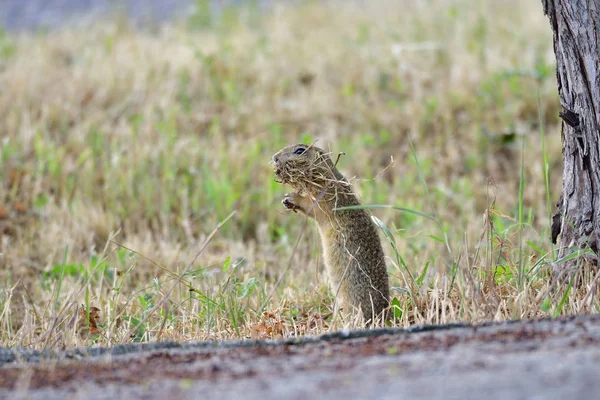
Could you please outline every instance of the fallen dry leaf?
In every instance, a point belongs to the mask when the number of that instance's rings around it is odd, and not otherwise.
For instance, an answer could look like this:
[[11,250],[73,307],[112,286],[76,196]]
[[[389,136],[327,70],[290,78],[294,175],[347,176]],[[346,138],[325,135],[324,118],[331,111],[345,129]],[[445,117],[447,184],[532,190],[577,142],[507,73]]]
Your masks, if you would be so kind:
[[278,311],[274,312],[270,312],[264,311],[260,321],[255,324],[251,325],[251,329],[253,333],[252,337],[264,339],[271,338],[278,338],[283,337],[285,327],[285,323],[281,318],[277,316]]
[[16,202],[13,205],[13,209],[19,213],[25,213],[27,209],[26,208],[22,203]]
[[[98,333],[98,324],[100,321],[100,309],[96,307],[90,307],[89,316],[89,333]],[[86,310],[84,305],[80,310],[80,317],[82,318],[81,323],[80,330],[86,329],[87,327],[85,323]]]
[[22,180],[25,175],[25,171],[14,168],[10,168],[8,172],[8,181],[9,187],[15,186],[20,184]]

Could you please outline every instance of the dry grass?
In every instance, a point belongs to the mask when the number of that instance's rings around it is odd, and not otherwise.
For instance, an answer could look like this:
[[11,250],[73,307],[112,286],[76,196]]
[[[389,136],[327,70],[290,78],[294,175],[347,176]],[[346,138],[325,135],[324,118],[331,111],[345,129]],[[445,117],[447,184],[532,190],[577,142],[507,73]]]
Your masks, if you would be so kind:
[[[387,227],[384,232],[398,325],[527,318],[598,310],[598,300],[588,293],[594,276],[583,276],[583,285],[557,288],[549,280],[554,251],[549,241],[549,211],[560,189],[561,163],[558,105],[550,29],[538,2],[508,1],[436,0],[427,2],[362,2],[370,5],[308,4],[292,8],[277,7],[263,16],[250,9],[226,12],[221,19],[192,18],[189,22],[141,32],[119,21],[43,34],[3,35],[0,47],[0,345],[42,348],[172,339],[184,340],[287,336],[360,326],[360,322],[322,317],[333,305],[319,262],[319,245],[314,227],[284,213],[279,201],[286,189],[275,183],[269,161],[272,154],[288,143],[317,141],[320,147],[347,154],[337,164],[367,204],[391,205],[431,215],[434,220],[406,211],[379,208],[372,211]],[[198,251],[220,222],[226,220],[202,252]],[[379,175],[393,157],[395,165]]]

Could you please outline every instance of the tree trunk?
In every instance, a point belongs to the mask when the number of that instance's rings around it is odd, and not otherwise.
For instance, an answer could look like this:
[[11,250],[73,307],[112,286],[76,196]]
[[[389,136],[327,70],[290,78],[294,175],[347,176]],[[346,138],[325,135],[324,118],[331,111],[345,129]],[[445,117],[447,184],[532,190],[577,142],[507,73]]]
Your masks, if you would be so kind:
[[[557,64],[557,79],[561,105],[563,153],[564,166],[562,195],[557,205],[558,209],[552,224],[552,239],[555,244],[559,235],[558,259],[582,249],[590,249],[598,255],[600,244],[600,56],[600,0],[542,0],[545,14],[548,15],[554,36],[554,48]],[[557,272],[565,272],[573,262],[557,264]]]

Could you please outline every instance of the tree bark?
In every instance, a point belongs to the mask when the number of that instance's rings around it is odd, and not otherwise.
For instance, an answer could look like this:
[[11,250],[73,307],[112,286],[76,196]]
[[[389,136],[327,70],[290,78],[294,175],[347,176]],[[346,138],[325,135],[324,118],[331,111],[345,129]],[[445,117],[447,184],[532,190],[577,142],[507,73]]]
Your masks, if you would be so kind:
[[[590,249],[598,255],[600,244],[600,56],[600,0],[542,0],[544,12],[549,18],[554,38],[554,49],[557,65],[557,79],[561,105],[563,156],[564,166],[562,195],[557,204],[558,208],[552,224],[552,238],[554,243],[559,239],[558,260],[580,249]],[[562,272],[569,269],[571,262],[557,264],[557,272]]]

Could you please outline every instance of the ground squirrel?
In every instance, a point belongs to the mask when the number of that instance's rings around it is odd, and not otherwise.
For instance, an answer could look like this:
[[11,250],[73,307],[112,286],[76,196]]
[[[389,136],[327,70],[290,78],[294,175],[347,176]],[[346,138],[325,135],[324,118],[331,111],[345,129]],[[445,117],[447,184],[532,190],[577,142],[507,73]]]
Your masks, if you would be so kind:
[[288,210],[299,211],[316,221],[320,232],[325,262],[331,287],[338,300],[340,306],[346,311],[354,311],[361,310],[366,322],[375,321],[375,317],[381,317],[389,302],[388,276],[381,244],[375,224],[364,209],[344,210],[336,210],[336,208],[361,205],[348,182],[338,170],[327,153],[312,145],[297,144],[285,147],[271,158],[277,182],[291,185],[296,190],[284,196],[282,203]]

